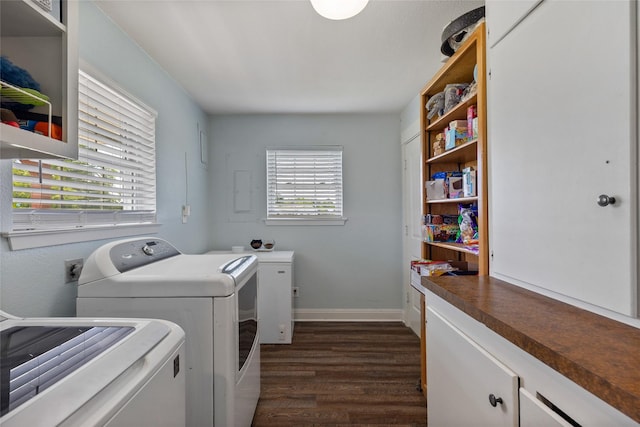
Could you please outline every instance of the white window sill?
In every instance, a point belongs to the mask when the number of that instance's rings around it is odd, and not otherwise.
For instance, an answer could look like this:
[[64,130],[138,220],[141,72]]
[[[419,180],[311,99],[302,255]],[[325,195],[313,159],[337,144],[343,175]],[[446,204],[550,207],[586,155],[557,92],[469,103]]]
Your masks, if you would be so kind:
[[161,224],[134,224],[132,225],[120,225],[98,226],[69,229],[19,231],[3,232],[2,236],[7,238],[11,250],[18,250],[74,243],[146,234],[153,234],[158,232]]
[[264,219],[265,225],[286,226],[337,226],[344,225],[349,218],[343,217],[341,218],[332,219],[326,218],[321,219],[299,218],[270,218]]

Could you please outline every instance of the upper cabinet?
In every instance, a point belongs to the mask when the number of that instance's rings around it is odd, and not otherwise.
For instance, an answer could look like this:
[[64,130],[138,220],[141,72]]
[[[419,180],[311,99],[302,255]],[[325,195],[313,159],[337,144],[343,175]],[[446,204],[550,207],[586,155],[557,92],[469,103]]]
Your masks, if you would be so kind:
[[[487,51],[490,74],[488,85],[488,119],[490,169],[491,276],[538,291],[548,291],[632,317],[638,316],[638,117],[638,2],[631,0],[608,2],[573,2],[544,0],[518,22],[505,37]],[[509,2],[495,0],[486,2],[488,31],[512,25],[501,21]]]
[[78,146],[77,116],[78,90],[78,58],[77,47],[78,1],[2,0],[0,4],[0,53],[2,57],[0,100],[2,105],[2,122],[0,126],[0,158],[47,158],[58,157],[77,158]]
[[[488,275],[488,233],[486,187],[486,105],[485,60],[485,27],[482,23],[447,61],[421,92],[421,122],[423,141],[423,183],[425,187],[423,205],[424,240],[422,257],[434,260],[465,261],[478,266],[479,274]],[[458,224],[458,217],[463,219],[464,223]]]

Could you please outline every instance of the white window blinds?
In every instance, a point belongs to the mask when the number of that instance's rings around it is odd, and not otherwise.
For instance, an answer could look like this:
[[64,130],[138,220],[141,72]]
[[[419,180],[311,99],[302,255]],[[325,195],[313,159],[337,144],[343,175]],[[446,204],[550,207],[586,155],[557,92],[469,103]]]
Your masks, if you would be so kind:
[[81,71],[79,77],[79,160],[16,160],[13,164],[13,230],[77,227],[88,225],[110,225],[155,222],[156,216],[155,133],[156,114],[152,111]]
[[316,147],[312,149],[267,149],[267,219],[287,218],[326,219],[342,218],[343,212],[342,147]]

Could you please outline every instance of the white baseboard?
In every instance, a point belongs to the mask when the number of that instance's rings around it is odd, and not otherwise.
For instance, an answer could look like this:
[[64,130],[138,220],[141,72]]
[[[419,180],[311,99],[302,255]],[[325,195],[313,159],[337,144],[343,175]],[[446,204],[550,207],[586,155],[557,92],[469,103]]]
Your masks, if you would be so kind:
[[364,322],[385,321],[404,321],[403,309],[294,309],[294,321],[353,321]]

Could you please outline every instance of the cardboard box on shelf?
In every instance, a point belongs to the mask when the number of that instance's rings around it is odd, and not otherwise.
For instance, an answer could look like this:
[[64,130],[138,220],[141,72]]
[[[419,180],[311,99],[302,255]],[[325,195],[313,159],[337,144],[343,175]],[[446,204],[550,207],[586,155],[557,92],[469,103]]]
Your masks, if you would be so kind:
[[451,176],[448,181],[448,197],[452,199],[465,197],[464,196],[463,181],[463,177],[455,177]]
[[427,200],[438,200],[447,198],[447,192],[446,181],[443,177],[442,179],[437,179],[425,182],[425,187],[427,196]]
[[462,128],[458,128],[448,129],[446,132],[445,145],[445,149],[448,150],[455,148],[457,146],[462,144],[467,141],[467,128],[466,127]]
[[459,226],[456,224],[429,224],[424,226],[425,234],[424,238],[426,242],[455,242],[459,231]]
[[463,173],[462,177],[463,197],[474,197],[477,195],[476,180],[476,172],[472,167],[468,167],[463,169],[462,173]]
[[444,138],[442,139],[436,139],[433,143],[433,156],[436,156],[445,152],[445,142]]

